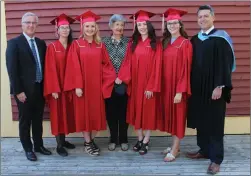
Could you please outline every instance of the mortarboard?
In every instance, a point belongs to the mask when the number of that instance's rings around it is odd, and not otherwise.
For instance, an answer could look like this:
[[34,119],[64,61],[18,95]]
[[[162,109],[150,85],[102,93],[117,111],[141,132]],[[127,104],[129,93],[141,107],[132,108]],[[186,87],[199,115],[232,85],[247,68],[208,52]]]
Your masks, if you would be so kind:
[[148,21],[149,19],[155,15],[154,13],[142,10],[139,10],[139,11],[135,13],[135,14],[130,17],[130,19],[133,19],[133,23],[134,27],[133,25],[133,31],[135,27],[135,21],[138,22]]
[[81,32],[82,35],[82,25],[86,22],[95,22],[101,18],[101,17],[92,12],[93,11],[88,10],[88,11],[80,15],[75,18],[76,20],[80,21],[81,29],[80,33]]
[[171,8],[169,8],[169,9],[165,11],[162,15],[162,32],[164,29],[164,20],[168,21],[171,20],[181,20],[181,17],[186,14],[187,14],[187,12],[182,10]]

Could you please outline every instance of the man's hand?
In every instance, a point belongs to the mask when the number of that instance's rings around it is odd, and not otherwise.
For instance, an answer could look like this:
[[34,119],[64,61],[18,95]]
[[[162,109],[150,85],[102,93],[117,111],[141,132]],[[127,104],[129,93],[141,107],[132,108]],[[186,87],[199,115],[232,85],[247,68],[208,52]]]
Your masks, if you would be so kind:
[[180,103],[182,99],[182,93],[176,93],[176,94],[174,98],[174,103],[177,104],[175,103]]
[[19,101],[23,103],[25,102],[27,97],[26,96],[24,92],[21,93],[16,95]]
[[58,93],[52,93],[52,97],[55,99],[58,99],[59,95],[58,97]]
[[213,100],[217,100],[217,99],[221,98],[222,93],[222,89],[218,87],[216,87],[213,92],[212,94],[212,98]]
[[83,93],[82,89],[78,88],[77,89],[76,87],[75,92],[77,96],[77,97],[81,97]]

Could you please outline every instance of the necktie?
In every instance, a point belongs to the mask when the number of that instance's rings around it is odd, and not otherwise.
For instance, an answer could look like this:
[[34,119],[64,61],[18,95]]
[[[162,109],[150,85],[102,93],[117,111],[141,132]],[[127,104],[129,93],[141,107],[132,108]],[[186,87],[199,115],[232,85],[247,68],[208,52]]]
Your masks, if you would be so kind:
[[201,34],[204,36],[208,36],[208,34],[204,33]]
[[39,64],[40,61],[38,59],[35,47],[34,40],[35,39],[30,39],[31,43],[31,48],[33,55],[35,59],[36,65],[36,78],[35,82],[39,82],[39,84],[42,80],[42,74],[40,69]]

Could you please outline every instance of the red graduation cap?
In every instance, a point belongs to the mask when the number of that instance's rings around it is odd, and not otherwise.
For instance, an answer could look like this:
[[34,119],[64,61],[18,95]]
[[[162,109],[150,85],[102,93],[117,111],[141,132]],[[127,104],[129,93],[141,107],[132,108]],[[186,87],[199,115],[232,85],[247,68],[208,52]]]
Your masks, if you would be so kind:
[[130,17],[130,19],[133,19],[133,25],[134,23],[133,29],[134,31],[135,25],[135,21],[138,22],[148,21],[149,19],[155,15],[154,13],[142,10],[139,10],[139,11],[135,13],[135,14]]
[[51,21],[49,22],[53,25],[55,25],[55,34],[58,38],[57,29],[58,27],[62,25],[67,25],[72,24],[75,20],[72,18],[68,16],[63,13],[62,14],[58,16]]
[[135,19],[137,23],[138,22],[147,21],[156,14],[147,11],[141,10],[139,10],[139,11],[135,13],[135,14],[130,17],[130,19]]
[[187,14],[187,12],[182,10],[171,8],[170,8],[165,12],[163,13],[164,17],[165,17],[166,21],[173,20],[180,20],[183,15]]
[[58,27],[61,25],[67,25],[72,24],[75,20],[68,16],[63,13],[64,14],[62,14],[58,16],[50,22],[52,25],[56,25]]
[[171,20],[181,20],[181,17],[186,14],[187,14],[187,12],[182,10],[171,8],[169,8],[169,9],[165,11],[162,15],[162,33],[164,30],[164,20],[168,21]]
[[80,15],[75,18],[76,20],[80,21],[81,29],[80,33],[81,32],[82,35],[82,25],[86,22],[95,22],[101,18],[101,17],[92,12],[93,11],[88,10],[88,11]]

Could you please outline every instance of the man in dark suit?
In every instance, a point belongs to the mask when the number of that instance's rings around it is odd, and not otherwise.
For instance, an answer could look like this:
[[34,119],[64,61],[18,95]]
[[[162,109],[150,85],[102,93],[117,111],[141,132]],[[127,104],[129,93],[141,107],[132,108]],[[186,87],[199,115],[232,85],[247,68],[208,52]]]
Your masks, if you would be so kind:
[[32,161],[36,161],[37,157],[33,151],[33,147],[30,136],[30,128],[32,125],[32,135],[34,146],[34,151],[46,155],[51,155],[51,152],[43,146],[42,131],[42,126],[43,116],[45,101],[43,97],[43,73],[44,61],[46,50],[46,45],[44,41],[38,38],[34,37],[38,22],[38,17],[33,13],[29,12],[24,14],[22,18],[22,25],[23,33],[19,36],[8,41],[6,53],[6,61],[8,73],[10,79],[11,89],[11,94],[14,95],[15,100],[16,100],[19,112],[19,132],[20,140],[25,151],[27,159]]

